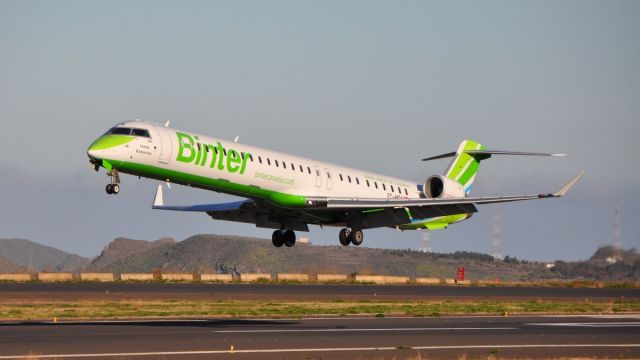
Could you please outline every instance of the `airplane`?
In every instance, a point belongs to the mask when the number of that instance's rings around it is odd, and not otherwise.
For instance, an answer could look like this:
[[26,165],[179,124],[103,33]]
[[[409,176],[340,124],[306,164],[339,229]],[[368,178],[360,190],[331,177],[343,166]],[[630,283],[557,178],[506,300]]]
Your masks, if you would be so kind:
[[361,245],[364,239],[363,230],[384,227],[405,230],[425,229],[432,230],[442,229],[470,218],[477,211],[477,205],[562,197],[576,184],[585,173],[581,172],[556,192],[530,195],[469,197],[480,163],[494,155],[565,156],[560,154],[491,150],[472,140],[463,140],[456,151],[423,159],[425,161],[448,158],[453,158],[443,174],[430,176],[421,184],[406,180],[239,143],[198,134],[169,127],[169,121],[163,125],[137,120],[118,123],[93,142],[86,152],[96,172],[103,167],[111,181],[106,187],[107,194],[120,193],[120,173],[128,174],[187,186],[239,196],[244,200],[222,203],[179,206],[164,205],[162,184],[158,185],[152,208],[162,210],[204,212],[214,219],[254,224],[258,227],[275,229],[272,236],[272,244],[277,247],[294,247],[296,240],[295,231],[309,231],[309,225],[341,227],[338,238],[342,246]]

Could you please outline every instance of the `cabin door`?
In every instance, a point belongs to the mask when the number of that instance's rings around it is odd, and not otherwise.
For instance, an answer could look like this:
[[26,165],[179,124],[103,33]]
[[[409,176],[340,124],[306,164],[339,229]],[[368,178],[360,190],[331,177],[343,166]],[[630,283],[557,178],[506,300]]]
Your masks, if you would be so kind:
[[331,190],[332,188],[333,183],[332,180],[332,176],[331,172],[329,168],[325,168],[326,175],[327,179],[326,186],[327,190]]
[[322,186],[322,178],[320,168],[317,166],[315,165],[313,166],[316,177],[316,187],[319,188]]
[[158,131],[160,138],[159,144],[160,150],[159,162],[165,164],[169,164],[171,158],[172,152],[172,143],[170,139],[168,130],[164,127],[160,128],[159,126]]

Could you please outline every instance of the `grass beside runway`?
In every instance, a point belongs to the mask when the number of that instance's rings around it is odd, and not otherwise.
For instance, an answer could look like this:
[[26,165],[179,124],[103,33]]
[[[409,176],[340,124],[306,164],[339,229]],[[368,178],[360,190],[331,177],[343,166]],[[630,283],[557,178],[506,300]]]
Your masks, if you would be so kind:
[[457,301],[453,300],[435,301],[289,301],[215,301],[195,300],[191,301],[173,300],[157,300],[153,301],[133,300],[109,301],[57,301],[53,302],[41,301],[25,301],[4,302],[0,304],[0,320],[47,320],[114,319],[212,317],[293,318],[319,316],[412,316],[416,317],[454,315],[515,315],[538,314],[610,314],[640,312],[640,301],[619,299],[604,301],[550,301],[542,300],[520,301]]

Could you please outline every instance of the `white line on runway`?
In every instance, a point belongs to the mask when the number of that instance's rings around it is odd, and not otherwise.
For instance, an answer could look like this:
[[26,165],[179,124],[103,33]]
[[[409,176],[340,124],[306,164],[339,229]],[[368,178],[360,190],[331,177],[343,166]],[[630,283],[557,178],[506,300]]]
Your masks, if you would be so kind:
[[640,327],[640,322],[568,322],[564,323],[529,323],[525,325],[548,326],[571,327]]
[[[150,356],[189,355],[224,354],[229,354],[238,353],[247,354],[266,353],[319,352],[339,352],[362,351],[389,351],[400,350],[396,347],[357,347],[352,348],[302,348],[268,349],[226,350],[179,351],[155,352],[110,353],[60,354],[38,355],[22,355],[0,356],[0,359],[22,359],[26,357],[30,359],[65,358],[97,357]],[[521,348],[582,348],[586,347],[591,348],[640,348],[640,344],[518,344],[516,345],[510,344],[508,345],[471,345],[449,346],[414,346],[405,348],[408,350],[452,350],[475,349],[498,349]]]
[[520,328],[512,327],[419,327],[415,328],[332,328],[310,329],[253,329],[231,330],[215,330],[211,333],[282,333],[315,332],[357,332],[380,331],[390,332],[391,331],[450,331],[473,330],[517,330]]

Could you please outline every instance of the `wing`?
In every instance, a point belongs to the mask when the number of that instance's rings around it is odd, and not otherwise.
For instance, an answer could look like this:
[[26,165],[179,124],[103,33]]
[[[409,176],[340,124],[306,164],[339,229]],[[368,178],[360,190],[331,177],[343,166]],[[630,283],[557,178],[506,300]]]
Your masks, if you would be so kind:
[[563,197],[583,176],[587,172],[583,171],[571,180],[560,189],[554,193],[547,193],[531,195],[500,196],[494,197],[473,197],[442,199],[390,199],[386,200],[372,199],[354,199],[328,198],[326,201],[326,208],[355,208],[359,209],[366,208],[385,208],[389,207],[396,208],[433,207],[451,207],[469,205],[478,205],[518,201],[548,198]]
[[170,206],[164,205],[163,193],[163,189],[162,185],[158,185],[152,208],[160,210],[185,211],[196,212],[205,212],[214,219],[254,224],[258,227],[280,229],[283,225],[288,228],[301,231],[308,231],[307,221],[300,216],[302,215],[286,209],[275,208],[266,204],[261,204],[251,199],[247,199],[233,202],[223,203],[205,204],[181,206]]
[[244,207],[249,207],[255,202],[249,199],[233,202],[224,203],[206,204],[182,206],[168,206],[164,205],[162,185],[158,185],[153,204],[152,209],[180,211],[205,212],[218,212],[223,211],[238,210]]
[[449,199],[391,199],[387,200],[371,199],[354,199],[328,198],[326,201],[326,208],[351,209],[369,209],[392,208],[406,208],[435,207],[450,208],[454,209],[459,206],[479,205],[501,203],[505,202],[563,197],[583,176],[587,172],[583,171],[567,183],[559,190],[554,193],[527,195],[497,196],[483,197],[472,197]]

